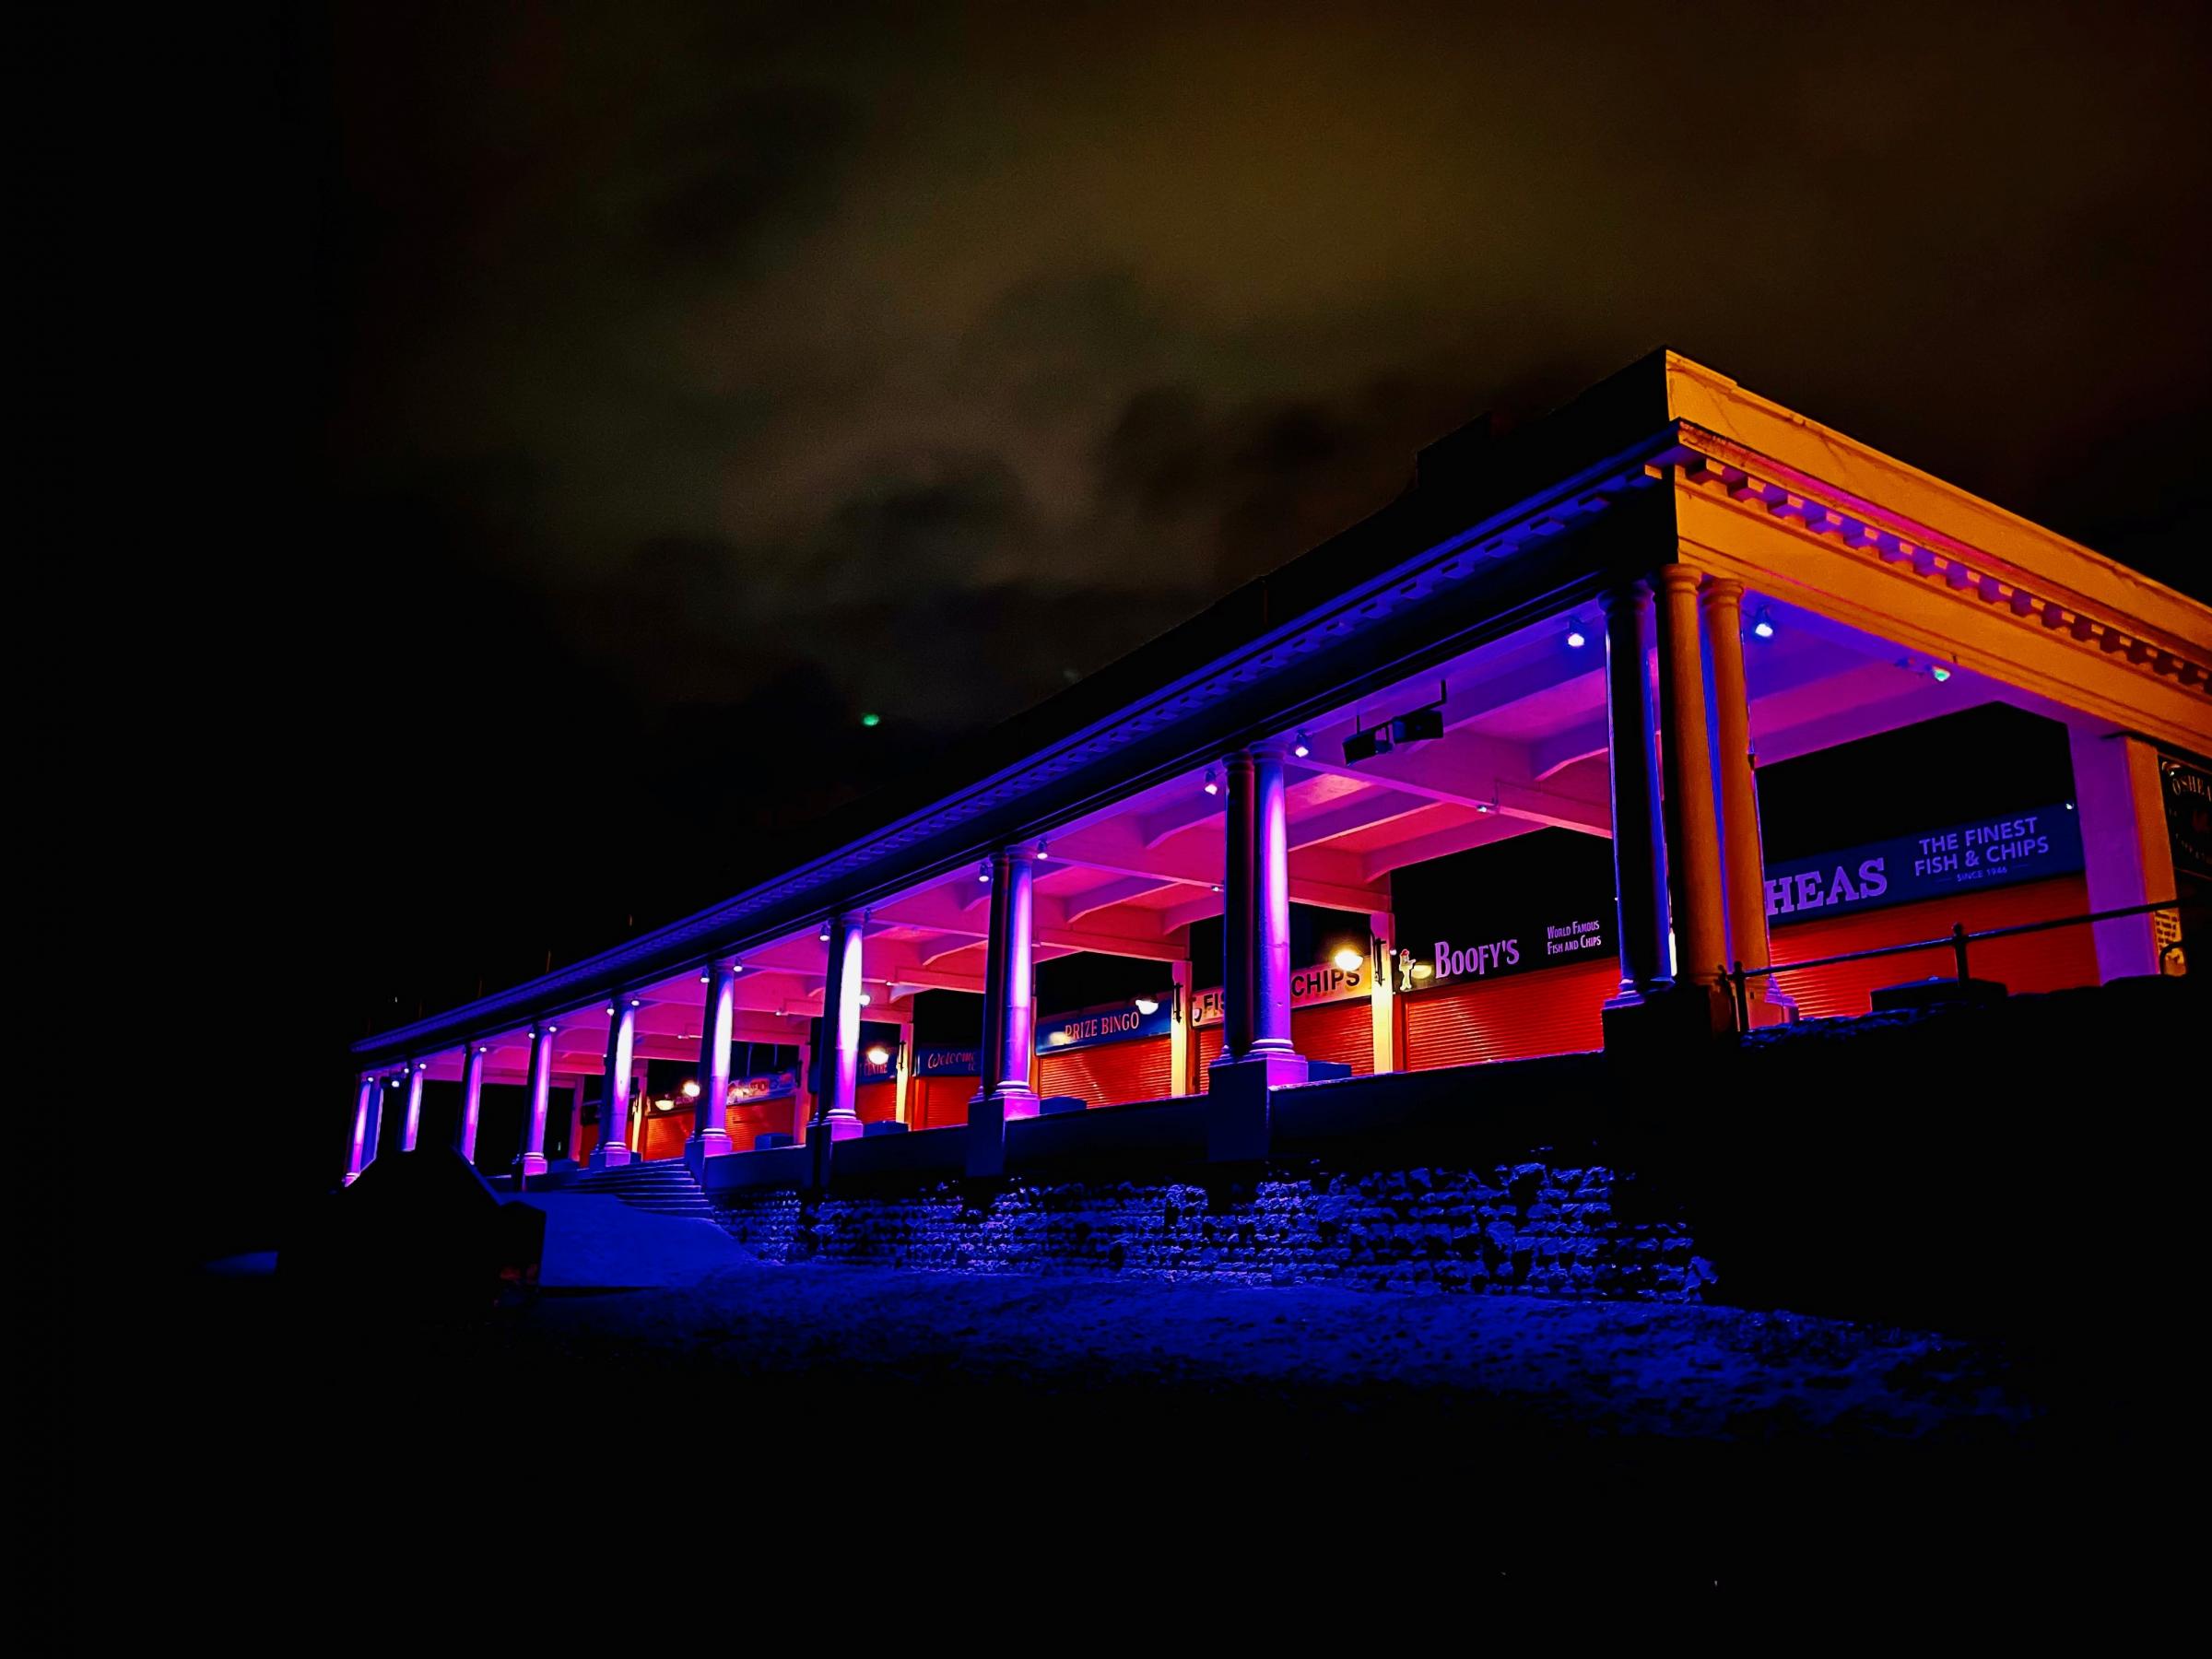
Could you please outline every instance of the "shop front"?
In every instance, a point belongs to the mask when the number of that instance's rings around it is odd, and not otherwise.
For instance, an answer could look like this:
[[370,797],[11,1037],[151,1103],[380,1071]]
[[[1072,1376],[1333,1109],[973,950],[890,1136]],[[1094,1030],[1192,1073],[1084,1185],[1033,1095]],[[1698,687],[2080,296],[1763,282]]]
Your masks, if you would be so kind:
[[1164,1099],[1184,1091],[1175,1086],[1173,1025],[1177,1014],[1172,989],[1164,987],[1159,992],[1049,1017],[1041,1022],[1037,1041],[1037,1088],[1041,1099],[1073,1098],[1096,1106]]

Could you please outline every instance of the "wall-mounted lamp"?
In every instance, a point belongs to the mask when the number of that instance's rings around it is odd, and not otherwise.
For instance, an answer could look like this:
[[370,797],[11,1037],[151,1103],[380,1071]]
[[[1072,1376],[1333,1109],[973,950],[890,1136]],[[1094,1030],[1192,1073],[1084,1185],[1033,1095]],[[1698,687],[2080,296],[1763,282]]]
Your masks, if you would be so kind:
[[1566,636],[1566,643],[1571,648],[1581,650],[1587,644],[1587,635],[1578,618],[1570,620]]

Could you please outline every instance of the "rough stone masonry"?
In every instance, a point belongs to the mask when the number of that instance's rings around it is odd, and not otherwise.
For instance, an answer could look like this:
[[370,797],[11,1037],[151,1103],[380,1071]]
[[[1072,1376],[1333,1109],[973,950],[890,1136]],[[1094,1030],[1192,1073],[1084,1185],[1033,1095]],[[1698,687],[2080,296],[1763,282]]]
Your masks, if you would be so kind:
[[946,1182],[909,1193],[862,1195],[771,1191],[728,1193],[716,1199],[724,1228],[762,1258],[986,1273],[1088,1272],[1240,1283],[1335,1282],[1379,1290],[1451,1290],[1674,1300],[1696,1300],[1715,1277],[1681,1220],[1632,1214],[1632,1178],[1603,1166],[1570,1167],[1534,1161],[1484,1168],[1270,1169],[1265,1175],[1178,1180]]

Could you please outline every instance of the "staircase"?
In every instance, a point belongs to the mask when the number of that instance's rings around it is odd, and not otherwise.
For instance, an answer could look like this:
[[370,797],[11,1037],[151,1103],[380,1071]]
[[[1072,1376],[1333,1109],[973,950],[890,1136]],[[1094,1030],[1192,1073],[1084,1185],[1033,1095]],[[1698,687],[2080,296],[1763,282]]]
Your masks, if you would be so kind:
[[716,1212],[703,1194],[685,1161],[681,1158],[650,1162],[635,1162],[613,1169],[588,1172],[563,1189],[567,1192],[615,1197],[634,1207],[651,1213],[706,1220],[716,1220]]

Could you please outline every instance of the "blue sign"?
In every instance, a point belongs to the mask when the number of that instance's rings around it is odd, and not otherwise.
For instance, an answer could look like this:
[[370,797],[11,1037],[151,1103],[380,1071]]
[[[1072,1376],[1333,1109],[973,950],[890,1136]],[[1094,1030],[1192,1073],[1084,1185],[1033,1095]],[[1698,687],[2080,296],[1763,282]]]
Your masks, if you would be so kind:
[[1768,916],[1777,924],[1956,894],[1959,891],[2077,873],[2085,867],[2077,815],[2065,804],[2032,811],[1983,819],[1839,852],[1769,865],[1766,882]]
[[937,1045],[917,1045],[914,1057],[914,1074],[918,1077],[980,1077],[980,1052],[977,1048]]
[[1041,1023],[1036,1042],[1037,1053],[1044,1054],[1170,1034],[1172,1023],[1171,993],[1115,1003],[1048,1018]]
[[798,1075],[794,1069],[732,1079],[726,1099],[733,1105],[766,1100],[787,1098],[796,1093]]

